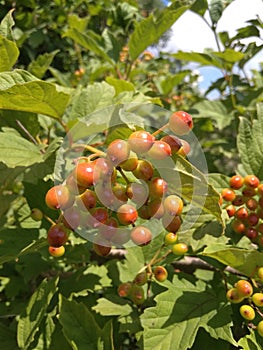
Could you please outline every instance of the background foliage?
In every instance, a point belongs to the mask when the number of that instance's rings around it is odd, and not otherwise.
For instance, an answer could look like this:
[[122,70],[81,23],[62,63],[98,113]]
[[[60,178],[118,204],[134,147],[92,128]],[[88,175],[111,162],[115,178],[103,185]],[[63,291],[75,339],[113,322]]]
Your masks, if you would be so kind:
[[[124,103],[150,103],[171,110],[185,110],[192,114],[195,123],[194,132],[205,154],[209,175],[193,167],[202,181],[209,181],[211,199],[216,203],[222,188],[226,187],[229,177],[237,172],[243,175],[254,173],[263,182],[262,134],[263,128],[263,87],[262,70],[247,73],[245,64],[263,48],[254,43],[244,44],[242,39],[259,37],[262,24],[261,18],[253,18],[231,38],[227,32],[218,33],[216,25],[230,1],[212,0],[209,6],[206,0],[172,1],[168,8],[159,1],[58,0],[44,3],[36,0],[14,2],[0,0],[0,130],[0,301],[0,339],[3,349],[139,349],[151,350],[164,349],[262,349],[263,340],[241,320],[235,305],[231,305],[225,298],[226,287],[234,285],[237,276],[226,270],[227,266],[237,269],[246,278],[250,277],[257,266],[263,265],[261,247],[251,244],[250,240],[233,232],[225,212],[216,205],[200,215],[191,230],[179,233],[179,240],[186,242],[190,248],[189,255],[209,264],[210,269],[203,269],[198,265],[189,270],[180,267],[180,258],[168,256],[162,263],[169,271],[168,279],[163,283],[152,281],[151,293],[141,308],[117,295],[118,284],[131,280],[148,263],[163,242],[163,234],[148,246],[129,248],[124,256],[118,254],[104,258],[94,255],[89,242],[72,233],[66,247],[66,254],[57,260],[48,255],[46,233],[51,223],[44,219],[40,222],[33,221],[30,216],[31,209],[37,207],[47,216],[55,220],[56,216],[45,204],[45,193],[53,184],[53,175],[56,153],[68,129],[83,117],[108,106]],[[218,51],[165,53],[164,49],[171,25],[188,9],[203,17],[208,10],[210,18],[208,23],[218,45]],[[193,62],[203,66],[213,66],[221,70],[222,76],[203,92],[198,89],[198,77],[188,64]],[[212,100],[206,98],[211,91],[217,91],[219,98]],[[181,170],[187,173],[189,164],[181,163]]]

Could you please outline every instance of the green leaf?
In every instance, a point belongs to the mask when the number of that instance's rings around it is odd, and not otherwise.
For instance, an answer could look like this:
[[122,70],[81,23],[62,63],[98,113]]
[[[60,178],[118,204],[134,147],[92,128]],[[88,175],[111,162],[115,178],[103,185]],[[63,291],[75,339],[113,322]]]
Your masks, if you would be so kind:
[[210,16],[211,19],[213,24],[217,24],[223,12],[224,7],[223,5],[223,1],[221,0],[211,0],[209,8],[209,12]]
[[196,207],[200,209],[200,214],[202,212],[213,215],[218,220],[222,223],[221,210],[219,203],[220,194],[208,183],[206,176],[202,173],[188,161],[184,158],[180,156],[174,156],[174,168],[165,171],[165,166],[163,169],[161,163],[157,168],[158,170],[163,177],[169,184],[170,191],[181,196],[187,201],[189,205]]
[[[112,101],[115,94],[115,91],[113,87],[105,82],[101,83],[95,83],[83,89],[79,92],[74,97],[72,101],[72,107],[71,111],[72,119],[81,118],[85,118],[91,113],[104,107],[110,105],[114,102]],[[103,114],[102,117],[103,125],[104,123],[105,117]],[[100,120],[96,123],[99,124]]]
[[97,302],[97,303],[98,304],[91,308],[103,316],[119,316],[123,317],[128,315],[132,312],[132,308],[126,301],[119,298],[115,298],[117,299],[112,301],[111,300],[104,298],[99,298]]
[[188,6],[181,6],[179,1],[176,1],[159,13],[151,15],[137,24],[133,33],[131,34],[129,42],[129,50],[132,60],[134,60],[148,47],[153,44],[157,42],[158,40],[172,25],[194,2],[193,0],[188,1]]
[[223,244],[216,244],[208,246],[203,252],[202,255],[211,257],[224,264],[228,266],[228,265],[232,267],[249,276],[254,272],[257,267],[263,265],[263,253],[255,250],[248,250],[229,246],[229,247]]
[[161,93],[167,95],[165,94],[169,94],[178,84],[182,83],[183,79],[192,71],[189,70],[184,70],[186,71],[182,71],[174,75],[162,77],[158,79],[159,78],[154,79]]
[[221,59],[228,64],[232,65],[238,62],[243,59],[245,55],[241,52],[238,52],[233,49],[227,48],[225,51],[221,52],[213,52],[212,55],[216,57]]
[[28,349],[35,336],[44,317],[48,306],[56,290],[58,279],[51,279],[50,281],[44,280],[43,281],[31,297],[25,312],[23,312],[19,319],[18,324],[17,339],[19,347],[23,349]]
[[90,17],[89,16],[81,18],[79,17],[75,14],[69,14],[68,19],[68,21],[70,28],[74,28],[78,30],[78,31],[83,33],[86,29],[87,26],[90,19]]
[[41,248],[47,245],[47,241],[43,238],[38,240],[39,233],[37,229],[28,229],[19,228],[19,230],[15,229],[9,229],[5,228],[0,231],[0,264],[10,261],[14,261],[20,256],[37,251]]
[[117,95],[124,91],[135,91],[135,89],[134,85],[130,82],[123,80],[118,79],[111,77],[107,77],[106,80],[107,83],[114,87],[116,94]]
[[200,15],[201,16],[203,16],[208,8],[208,4],[207,0],[197,0],[197,2],[196,0],[192,6],[191,6],[190,10]]
[[[35,81],[26,82],[23,84],[16,84],[4,90],[0,90],[0,109],[15,110],[43,114],[58,119],[62,116],[68,103],[70,96],[69,94],[64,92],[61,88],[52,83],[50,83],[43,81],[37,80]],[[22,79],[24,78],[25,74],[22,72]],[[0,82],[1,80],[1,73],[0,75]],[[18,71],[16,75],[17,77]]]
[[257,176],[261,179],[263,178],[263,160],[262,156],[263,142],[262,136],[263,132],[263,104],[258,104],[258,109],[257,119],[255,119],[251,122],[244,117],[240,117],[239,131],[237,138],[237,145],[241,161],[244,169],[247,174],[253,174]]
[[204,343],[206,349],[221,350],[229,350],[231,349],[231,345],[227,342],[222,340],[213,338],[202,328],[200,328],[198,332],[193,346],[191,349],[192,350],[199,350],[204,348]]
[[226,304],[225,299],[225,293],[223,293],[223,286],[216,285],[213,289],[204,282],[200,280],[191,282],[179,277],[175,274],[173,283],[166,281],[165,285],[169,289],[155,297],[156,302],[156,306],[145,309],[141,317],[142,324],[144,328],[144,350],[160,350],[164,349],[171,350],[175,349],[186,350],[190,348],[194,343],[198,331],[202,326],[214,339],[222,339],[227,341],[232,344],[237,345],[231,334],[231,318],[232,310],[230,305]]
[[2,20],[0,24],[0,35],[4,36],[5,37],[9,40],[13,41],[13,37],[12,28],[15,24],[14,20],[13,19],[12,15],[15,10],[16,9],[11,9]]
[[1,34],[0,36],[0,58],[1,56],[0,63],[0,72],[7,71],[11,69],[14,65],[16,62],[19,55],[19,51],[16,45],[13,41],[9,40],[3,36]]
[[213,122],[218,129],[221,130],[227,126],[231,123],[232,119],[227,110],[227,109],[224,104],[220,101],[213,100],[211,101],[207,100],[196,103],[192,106],[189,112],[190,113],[196,118],[208,118],[213,120]]
[[60,50],[55,50],[55,51],[48,53],[43,54],[38,56],[33,62],[32,60],[28,67],[29,72],[30,72],[35,76],[40,79],[42,78],[48,69],[52,62],[55,56],[59,51]]
[[68,300],[60,295],[60,308],[59,321],[63,328],[63,332],[69,343],[74,346],[73,349],[84,350],[97,350],[97,346],[98,340],[101,334],[101,330],[95,320],[92,314],[89,310],[83,303],[79,303],[73,300]]
[[20,136],[10,132],[0,132],[0,161],[7,165],[8,167],[13,168],[19,166],[29,166],[33,164],[38,163],[43,161],[43,156],[41,152],[39,147],[31,142]]
[[250,334],[243,337],[239,340],[238,345],[243,347],[241,348],[244,350],[262,350],[263,340],[262,342],[262,337],[258,336],[256,336],[256,331],[251,331]]
[[19,349],[16,342],[16,332],[10,328],[6,326],[1,322],[0,323],[0,339],[1,347],[5,350],[17,350]]
[[117,264],[119,272],[120,277],[120,281],[123,282],[132,281],[137,273],[138,273],[145,264],[145,260],[142,248],[137,246],[135,247],[131,247],[127,249],[127,253],[125,255],[125,260],[123,261],[118,261]]
[[97,34],[90,30],[89,30],[84,33],[79,32],[76,28],[71,28],[65,32],[64,36],[69,37],[75,41],[77,43],[87,49],[93,52],[100,57],[104,59],[104,60],[114,66],[114,62],[108,54],[106,53],[103,41],[100,35]]
[[179,51],[178,53],[171,55],[174,57],[179,60],[194,62],[200,63],[203,66],[212,66],[220,68],[222,68],[222,63],[211,54],[194,52],[185,52]]
[[20,69],[16,69],[10,72],[6,72],[0,73],[0,91],[9,89],[17,84],[18,85],[22,85],[27,82],[35,81],[39,81],[40,80],[27,71]]
[[28,135],[26,131],[28,131],[28,132],[31,136],[36,137],[38,134],[40,130],[40,126],[37,115],[34,113],[23,112],[17,111],[4,110],[0,110],[0,128],[7,127],[16,129],[24,138],[28,138]]

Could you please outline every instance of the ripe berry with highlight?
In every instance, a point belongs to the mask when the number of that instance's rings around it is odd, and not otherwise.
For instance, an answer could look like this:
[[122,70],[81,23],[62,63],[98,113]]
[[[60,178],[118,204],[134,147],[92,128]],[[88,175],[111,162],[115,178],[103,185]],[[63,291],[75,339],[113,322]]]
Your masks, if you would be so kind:
[[193,127],[193,121],[191,115],[186,112],[182,111],[176,111],[170,116],[169,121],[169,127],[171,131],[178,135],[183,135],[188,134]]
[[107,157],[111,162],[114,166],[116,166],[125,161],[129,158],[130,150],[130,148],[128,142],[124,140],[118,139],[116,139],[109,144],[107,150]]
[[151,242],[152,238],[152,234],[150,230],[146,227],[141,225],[141,226],[134,227],[131,232],[130,238],[135,244],[140,246],[142,245],[146,245]]
[[263,293],[261,293],[257,292],[259,293],[254,293],[252,296],[252,300],[255,305],[259,307],[263,307]]
[[230,187],[234,189],[239,189],[243,186],[244,180],[242,176],[238,175],[235,175],[230,178],[229,183]]
[[120,223],[124,225],[134,224],[138,217],[138,213],[135,207],[129,204],[122,204],[118,209],[117,213],[117,217]]
[[68,186],[62,185],[56,185],[51,188],[47,192],[45,197],[45,201],[48,207],[52,209],[61,209],[63,210],[67,208],[72,206],[74,202],[74,197],[67,187]]
[[138,154],[142,154],[147,152],[151,147],[154,141],[155,141],[155,137],[150,134],[149,132],[143,130],[139,130],[134,132],[129,136],[128,141],[128,143],[130,147],[131,150]]
[[165,211],[167,214],[172,216],[179,215],[182,213],[183,207],[183,202],[181,198],[179,196],[175,195],[168,195],[164,200],[164,207]]
[[253,293],[253,288],[251,284],[246,280],[239,280],[235,285],[235,287],[240,295],[241,295],[246,298],[250,297]]
[[260,181],[257,176],[253,175],[248,175],[244,177],[244,185],[245,185],[252,188],[257,188],[260,183]]
[[65,244],[68,238],[68,237],[65,226],[63,224],[59,223],[57,224],[55,224],[50,227],[47,234],[47,238],[49,245],[55,247],[59,247]]
[[147,157],[148,156],[153,159],[157,160],[161,160],[166,158],[172,155],[172,153],[171,148],[169,144],[163,141],[154,141],[154,142],[152,146],[147,153]]
[[236,195],[234,191],[235,190],[233,190],[229,188],[224,188],[221,192],[222,198],[226,201],[233,201],[235,199]]
[[140,159],[138,162],[136,169],[133,172],[134,176],[139,179],[146,180],[144,181],[150,180],[153,176],[154,171],[153,167],[151,163],[145,160]]
[[242,302],[244,299],[244,297],[238,293],[238,292],[236,288],[232,288],[227,291],[226,296],[227,300],[231,302],[232,303],[236,304]]

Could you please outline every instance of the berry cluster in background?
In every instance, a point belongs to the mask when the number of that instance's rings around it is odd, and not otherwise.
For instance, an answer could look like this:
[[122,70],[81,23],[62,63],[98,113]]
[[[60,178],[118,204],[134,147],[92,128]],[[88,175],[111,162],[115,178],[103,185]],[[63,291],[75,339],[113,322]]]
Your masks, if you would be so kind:
[[[86,154],[74,160],[74,167],[63,182],[55,185],[47,191],[45,199],[46,205],[51,209],[58,211],[58,217],[55,222],[50,220],[52,224],[47,234],[50,254],[55,257],[63,256],[70,232],[84,232],[87,239],[93,242],[93,249],[99,256],[107,256],[113,247],[119,248],[129,242],[136,245],[143,246],[151,242],[155,235],[147,224],[150,219],[158,219],[162,224],[163,230],[171,234],[176,234],[182,223],[181,215],[184,207],[184,202],[178,193],[176,194],[171,191],[167,182],[152,163],[169,159],[173,162],[172,158],[174,154],[185,156],[190,152],[190,144],[178,137],[189,133],[193,126],[192,118],[187,112],[179,111],[170,115],[168,123],[155,132],[151,133],[142,129],[132,131],[127,139],[118,138],[105,145],[96,148],[92,145],[86,145],[85,150]],[[186,252],[188,248],[184,243],[173,244],[172,251],[180,255],[182,251]],[[36,220],[41,220],[43,215],[35,207],[30,215]],[[164,133],[166,127],[176,135]]]
[[258,177],[252,174],[244,177],[237,175],[232,176],[229,181],[229,187],[223,189],[221,193],[222,199],[222,203],[230,219],[233,218],[231,224],[233,231],[241,235],[244,235],[250,239],[253,243],[258,244],[259,248],[263,247],[263,185],[258,178]]

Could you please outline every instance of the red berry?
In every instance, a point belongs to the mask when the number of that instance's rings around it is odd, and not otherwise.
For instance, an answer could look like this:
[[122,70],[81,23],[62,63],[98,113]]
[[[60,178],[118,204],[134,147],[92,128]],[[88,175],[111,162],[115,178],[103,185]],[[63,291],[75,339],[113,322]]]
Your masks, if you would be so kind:
[[247,223],[251,226],[255,226],[257,225],[259,221],[259,217],[258,216],[255,212],[251,212],[251,214],[250,212],[247,219]]
[[256,229],[251,227],[247,227],[245,231],[245,235],[250,239],[253,240],[257,238],[258,234],[257,230]]
[[263,196],[263,184],[259,184],[257,188],[257,191],[260,196]]
[[170,117],[169,122],[169,127],[171,131],[178,135],[183,135],[188,134],[193,127],[193,121],[191,115],[186,112],[182,111],[176,111],[178,112],[174,112]]
[[258,203],[261,208],[263,208],[263,197],[261,197],[258,199]]
[[164,200],[164,208],[166,213],[172,216],[179,215],[182,213],[183,207],[183,202],[181,198],[179,196],[175,195],[168,195]]
[[256,210],[258,205],[258,202],[253,198],[248,198],[246,202],[246,207],[250,210]]
[[182,144],[181,140],[177,137],[173,135],[167,135],[162,138],[161,137],[161,141],[163,141],[167,143],[170,146],[172,153],[177,153],[182,146]]
[[94,181],[94,169],[95,163],[93,162],[79,162],[76,166],[73,172],[73,175],[78,185],[78,186],[82,187],[87,188],[93,185]]
[[156,177],[152,179],[149,184],[149,193],[151,197],[161,197],[166,193],[168,189],[168,185],[166,181],[165,180],[161,178]]
[[[94,242],[93,245],[93,249],[97,255],[105,257],[105,256],[109,255],[109,254],[111,250],[111,246],[109,245],[105,245],[98,243]],[[107,244],[109,244],[108,241]]]
[[156,198],[146,204],[148,205],[148,208],[150,217],[156,218],[157,219],[161,219],[163,216],[165,212],[164,206],[162,201],[160,199]]
[[145,153],[150,149],[152,145],[155,140],[154,136],[153,136],[149,133],[143,130],[139,130],[134,132],[129,136],[128,141],[130,147],[132,151],[136,152],[137,154],[141,154]]
[[65,244],[68,238],[68,237],[65,226],[64,225],[59,223],[60,224],[56,224],[52,225],[48,231],[47,235],[47,239],[50,246],[57,247],[59,247]]
[[242,192],[243,196],[248,197],[252,197],[256,195],[256,189],[251,187],[245,187]]
[[242,176],[238,175],[235,175],[230,178],[229,183],[230,187],[234,189],[239,189],[243,186],[244,180]]
[[237,219],[244,220],[248,218],[248,211],[245,207],[241,207],[236,211],[235,216]]
[[160,160],[164,159],[172,155],[171,146],[170,148],[169,144],[163,141],[154,141],[153,145],[152,146],[147,153],[148,156],[153,159]]
[[111,163],[108,159],[101,157],[93,161],[93,184],[97,184],[100,183],[102,184],[111,182],[111,179],[114,175],[114,169]]
[[52,209],[61,209],[63,210],[67,208],[72,206],[74,202],[74,197],[70,192],[66,185],[56,185],[49,189],[45,197],[45,201],[48,207]]
[[126,193],[126,187],[123,185],[119,183],[116,183],[112,188],[113,193],[114,195],[118,200],[122,202],[126,202],[128,201],[128,197]]
[[129,158],[130,150],[130,148],[128,142],[124,140],[118,139],[116,139],[108,145],[107,152],[107,156],[108,158],[114,166],[116,166],[125,161]]
[[99,226],[99,231],[100,235],[108,240],[112,240],[111,239],[116,233],[118,229],[118,225],[119,227],[117,220],[113,217],[111,217],[107,219],[107,220],[103,225]]
[[237,219],[236,219],[232,221],[232,228],[234,231],[235,232],[241,234],[241,233],[245,233],[246,228],[245,224],[241,221]]
[[126,192],[127,196],[135,203],[139,206],[143,205],[146,201],[148,197],[148,191],[149,193],[148,186],[144,183],[140,183],[132,182],[134,183],[130,183],[127,185]]
[[260,182],[257,176],[253,175],[248,175],[244,177],[244,184],[249,187],[253,188],[257,188],[260,183]]
[[152,238],[152,234],[150,230],[147,227],[143,226],[137,226],[132,229],[130,239],[137,245],[146,245],[151,242]]
[[236,211],[235,206],[231,204],[232,205],[228,205],[226,208],[226,212],[227,211],[229,217],[233,217],[235,215]]
[[179,216],[172,216],[165,215],[162,219],[162,223],[165,229],[168,231],[176,233],[179,229],[181,225],[181,220]]
[[97,198],[95,192],[89,189],[86,189],[80,196],[76,198],[76,203],[81,210],[84,210],[93,208],[96,206]]
[[263,223],[261,223],[256,227],[258,228],[256,228],[259,233],[263,233]]
[[124,225],[127,225],[132,224],[136,221],[138,217],[138,213],[135,207],[131,205],[127,204],[122,204],[118,209],[117,213],[117,217],[120,223]]
[[83,214],[82,220],[82,224],[83,226],[89,228],[87,227],[97,228],[103,224],[105,224],[108,219],[108,212],[106,208],[102,207],[96,207],[91,209],[87,212],[85,216]]
[[240,206],[244,204],[245,202],[245,197],[243,195],[239,195],[239,193],[232,202],[233,205],[236,206]]
[[65,247],[63,245],[58,247],[49,246],[48,250],[50,255],[54,257],[60,257],[64,255],[65,251]]
[[235,190],[233,190],[229,188],[224,188],[221,192],[222,198],[226,201],[233,201],[235,199],[236,195],[234,191]]
[[139,160],[136,168],[133,172],[134,176],[139,179],[146,180],[144,181],[150,180],[153,176],[154,171],[153,167],[151,163],[145,160]]

